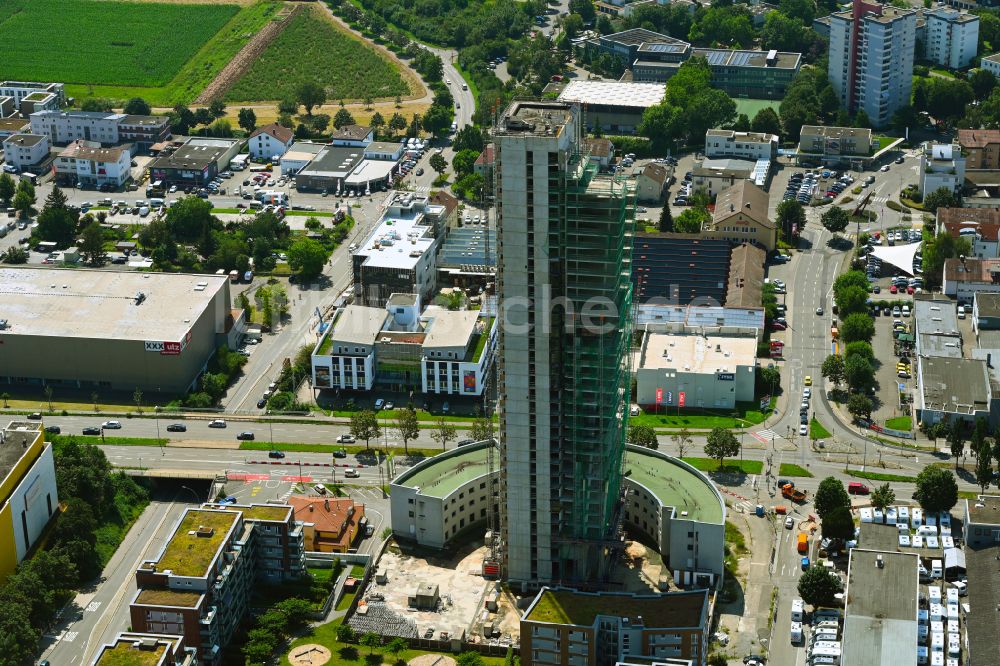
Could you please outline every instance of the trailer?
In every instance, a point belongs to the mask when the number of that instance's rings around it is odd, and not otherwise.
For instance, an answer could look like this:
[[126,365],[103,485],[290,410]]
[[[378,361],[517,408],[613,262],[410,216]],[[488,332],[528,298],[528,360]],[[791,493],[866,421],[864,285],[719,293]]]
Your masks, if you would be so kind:
[[787,483],[781,488],[782,496],[794,502],[801,503],[805,501],[806,497],[806,492],[798,489],[791,483]]

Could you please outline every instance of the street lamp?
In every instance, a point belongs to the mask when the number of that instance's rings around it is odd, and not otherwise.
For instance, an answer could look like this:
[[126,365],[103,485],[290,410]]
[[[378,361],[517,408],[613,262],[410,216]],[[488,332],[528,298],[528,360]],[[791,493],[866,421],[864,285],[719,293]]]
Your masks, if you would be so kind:
[[195,498],[196,502],[200,503],[202,501],[194,490],[188,486],[184,485],[181,485],[180,488],[188,491],[192,493],[192,494]]

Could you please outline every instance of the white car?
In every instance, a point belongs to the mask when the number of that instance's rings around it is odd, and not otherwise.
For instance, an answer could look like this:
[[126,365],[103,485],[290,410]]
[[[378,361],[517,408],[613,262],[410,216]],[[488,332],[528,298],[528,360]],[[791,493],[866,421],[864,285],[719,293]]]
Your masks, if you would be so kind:
[[801,424],[799,428],[799,433],[802,437],[808,435],[808,426],[805,424]]
[[887,163],[886,165],[883,165],[880,169],[881,172],[886,172],[890,170],[890,167]]
[[785,528],[788,529],[793,529],[795,523],[794,522],[794,518],[791,516],[787,516],[785,520]]
[[351,468],[347,468],[343,471],[346,478],[359,478],[360,475],[357,469]]
[[121,429],[122,427],[120,422],[116,420],[110,420],[102,423],[102,428],[107,429]]

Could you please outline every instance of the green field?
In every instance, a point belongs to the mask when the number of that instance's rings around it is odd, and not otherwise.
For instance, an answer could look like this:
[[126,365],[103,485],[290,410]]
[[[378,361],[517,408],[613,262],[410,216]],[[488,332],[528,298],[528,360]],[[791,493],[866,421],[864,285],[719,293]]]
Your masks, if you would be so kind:
[[781,100],[752,99],[746,98],[734,98],[738,114],[746,114],[752,120],[757,113],[764,108],[772,108],[776,113],[779,109]]
[[0,5],[0,43],[4,44],[4,54],[0,61],[0,78],[66,82],[68,95],[75,98],[106,97],[120,101],[139,95],[154,105],[171,105],[178,102],[190,102],[218,73],[240,49],[281,7],[282,3],[265,0],[242,8],[235,4],[217,3],[213,4],[122,2],[111,0],[10,0]]
[[362,100],[368,96],[374,99],[408,95],[411,91],[399,72],[391,62],[380,55],[368,45],[336,27],[317,8],[298,13],[281,34],[273,41],[245,75],[227,92],[226,99],[234,101],[256,101],[294,98],[297,87],[304,81],[315,80],[325,86],[328,100]]

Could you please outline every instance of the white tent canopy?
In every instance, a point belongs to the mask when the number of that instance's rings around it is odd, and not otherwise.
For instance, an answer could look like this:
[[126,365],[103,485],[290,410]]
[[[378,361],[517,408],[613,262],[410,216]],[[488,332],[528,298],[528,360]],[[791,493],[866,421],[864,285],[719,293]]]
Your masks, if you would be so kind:
[[921,246],[920,242],[903,245],[887,246],[877,246],[873,248],[872,255],[885,262],[892,264],[908,275],[913,275],[913,268],[914,256]]

